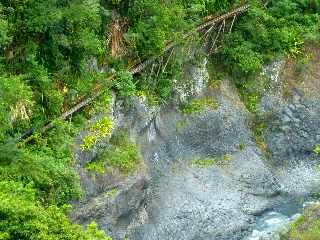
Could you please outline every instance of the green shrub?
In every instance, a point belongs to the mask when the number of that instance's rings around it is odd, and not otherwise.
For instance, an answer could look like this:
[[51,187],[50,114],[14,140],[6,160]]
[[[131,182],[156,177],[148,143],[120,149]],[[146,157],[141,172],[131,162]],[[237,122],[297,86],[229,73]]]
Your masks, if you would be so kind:
[[110,136],[113,128],[113,124],[112,120],[108,117],[103,117],[103,118],[99,120],[92,126],[91,126],[89,134],[83,138],[83,142],[80,147],[84,151],[88,151],[92,150],[92,149],[96,143],[109,136]]
[[250,94],[248,94],[247,97],[246,105],[249,111],[252,112],[257,112],[257,108],[259,103],[260,103],[261,98],[258,94],[254,93]]
[[319,205],[315,205],[304,212],[303,215],[298,218],[295,222],[290,225],[288,230],[287,231],[287,232],[281,234],[281,240],[315,240],[319,239],[320,233],[320,226],[319,209]]
[[111,148],[103,150],[98,156],[96,160],[87,164],[87,170],[93,170],[101,174],[104,174],[108,168],[114,168],[119,170],[122,174],[127,174],[137,169],[141,162],[141,157],[139,153],[138,146],[134,143],[130,141],[128,135],[124,132],[121,131],[113,135],[110,140]]
[[219,166],[228,165],[230,162],[232,158],[232,155],[228,154],[224,154],[224,155],[217,158],[203,158],[197,159],[190,161],[190,164],[199,167],[204,167]]
[[40,240],[54,240],[58,239],[73,240],[81,239],[86,240],[111,240],[111,238],[106,236],[103,232],[97,229],[97,224],[93,223],[89,224],[87,230],[83,230],[80,225],[72,224],[66,215],[66,211],[71,207],[65,205],[61,208],[51,205],[44,207],[37,200],[36,192],[33,188],[31,183],[27,185],[18,182],[10,181],[0,181],[0,213],[1,217],[0,226],[0,235],[1,239],[16,239],[27,240],[31,239]]
[[106,151],[102,154],[101,158],[107,159],[106,161],[107,165],[116,168],[120,169],[120,171],[126,174],[136,169],[140,161],[140,158],[139,153],[137,147],[134,143],[128,142],[126,142],[113,148],[112,151]]
[[89,109],[89,116],[92,117],[99,114],[104,113],[106,113],[110,111],[111,109],[111,104],[112,96],[110,92],[109,91],[105,91],[94,103],[92,107],[92,108]]
[[254,51],[254,45],[236,34],[232,34],[234,35],[229,35],[225,44],[229,43],[224,48],[222,53],[224,56],[225,60],[229,63],[229,67],[233,73],[239,74],[237,73],[244,74],[250,74],[255,72],[261,69],[263,61],[261,54],[258,52]]
[[89,171],[93,171],[100,174],[105,174],[106,172],[105,162],[103,161],[93,161],[95,162],[91,162],[87,163],[86,168]]
[[183,106],[182,107],[181,112],[185,114],[192,114],[199,113],[203,111],[205,107],[209,108],[212,110],[217,110],[219,106],[219,103],[216,101],[210,98],[204,98],[200,99],[196,99],[191,101]]
[[98,140],[97,136],[93,134],[90,134],[88,135],[83,138],[83,142],[80,147],[84,151],[88,151],[92,150],[92,149],[97,142]]
[[113,124],[112,120],[108,117],[104,117],[98,121],[91,127],[91,131],[96,133],[99,137],[103,138],[111,134],[113,128]]
[[116,79],[115,86],[121,96],[126,97],[132,96],[135,95],[136,91],[136,87],[134,83],[133,77],[129,72],[125,71],[121,71],[116,74],[118,74]]
[[313,151],[315,153],[320,155],[320,144],[316,145],[316,146]]
[[42,201],[59,205],[66,203],[72,199],[78,199],[81,195],[81,191],[79,181],[79,177],[72,165],[73,161],[69,147],[65,142],[60,142],[59,146],[52,147],[45,139],[38,137],[40,139],[34,139],[29,141],[37,141],[36,146],[27,146],[23,149],[18,149],[12,148],[0,153],[0,160],[2,164],[0,166],[0,181],[12,180],[19,181],[25,184],[33,183],[35,190],[37,190],[37,195]]
[[246,149],[246,145],[244,143],[240,143],[239,146],[239,150],[242,151]]
[[214,159],[209,158],[207,159],[198,159],[191,161],[191,165],[193,165],[199,167],[204,167],[204,168],[213,166],[217,164],[217,161]]

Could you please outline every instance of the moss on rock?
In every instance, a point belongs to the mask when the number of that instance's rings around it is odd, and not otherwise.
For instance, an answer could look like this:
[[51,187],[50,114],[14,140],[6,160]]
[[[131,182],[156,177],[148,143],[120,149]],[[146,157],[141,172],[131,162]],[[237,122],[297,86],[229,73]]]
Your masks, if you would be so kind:
[[319,204],[315,206],[314,206],[309,209],[290,226],[288,232],[282,234],[281,239],[282,240],[319,240],[320,238],[320,204]]

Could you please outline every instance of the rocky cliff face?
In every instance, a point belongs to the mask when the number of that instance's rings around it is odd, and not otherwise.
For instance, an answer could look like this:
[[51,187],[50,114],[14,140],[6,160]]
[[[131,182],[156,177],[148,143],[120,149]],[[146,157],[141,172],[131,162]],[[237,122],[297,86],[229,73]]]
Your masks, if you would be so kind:
[[297,73],[297,67],[291,59],[284,62],[281,70],[280,81],[281,85],[277,89],[282,95],[282,100],[265,113],[266,117],[267,128],[265,131],[265,137],[267,145],[272,157],[274,171],[276,172],[283,191],[289,194],[306,194],[315,191],[319,191],[319,172],[313,167],[319,164],[319,155],[315,154],[313,150],[320,141],[320,104],[319,86],[320,80],[319,76],[320,68],[320,54],[319,50],[314,48],[309,50],[310,58],[301,71]]
[[[149,240],[214,240],[239,240],[247,237],[260,214],[280,203],[289,195],[293,197],[307,195],[319,189],[320,177],[317,168],[320,156],[313,152],[314,147],[320,143],[320,98],[318,94],[320,86],[319,71],[320,55],[318,50],[313,49],[313,57],[300,74],[296,73],[292,60],[279,61],[266,67],[263,73],[270,78],[270,85],[261,101],[259,119],[265,122],[263,132],[264,148],[257,144],[252,125],[253,115],[247,111],[240,99],[236,90],[227,79],[214,88],[206,87],[208,76],[203,68],[190,68],[188,82],[193,90],[186,93],[182,85],[177,87],[174,103],[158,108],[148,107],[145,99],[133,98],[131,106],[128,110],[120,100],[114,102],[111,114],[116,126],[115,131],[124,128],[129,129],[131,138],[139,145],[146,166],[127,177],[120,177],[117,173],[105,175],[89,173],[83,166],[94,158],[95,153],[85,154],[78,150],[77,161],[82,184],[87,196],[79,203],[75,203],[76,208],[71,215],[74,221],[84,224],[94,220],[116,239]],[[200,108],[193,112],[181,111],[177,103],[182,101],[191,94]],[[118,188],[114,194],[107,194],[113,188]],[[104,148],[106,143],[96,148]]]

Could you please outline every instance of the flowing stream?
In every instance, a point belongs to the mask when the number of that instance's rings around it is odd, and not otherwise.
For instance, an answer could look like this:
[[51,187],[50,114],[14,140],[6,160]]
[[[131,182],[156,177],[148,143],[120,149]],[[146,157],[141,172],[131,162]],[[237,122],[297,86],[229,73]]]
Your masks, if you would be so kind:
[[285,229],[288,225],[299,217],[305,208],[312,206],[312,205],[320,203],[318,199],[313,198],[309,198],[291,199],[289,198],[283,202],[273,209],[264,213],[259,219],[253,229],[251,235],[244,240],[280,240],[279,232]]

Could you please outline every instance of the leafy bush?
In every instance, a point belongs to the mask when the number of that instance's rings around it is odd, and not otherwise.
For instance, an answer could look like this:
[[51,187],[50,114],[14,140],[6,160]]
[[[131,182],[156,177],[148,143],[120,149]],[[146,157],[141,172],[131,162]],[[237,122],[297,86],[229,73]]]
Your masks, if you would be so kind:
[[11,181],[0,181],[0,214],[1,218],[0,223],[0,238],[10,240],[16,239],[27,240],[31,239],[40,240],[57,240],[55,239],[76,240],[80,239],[87,240],[111,240],[110,237],[105,236],[103,232],[98,230],[95,223],[89,224],[87,230],[83,230],[81,226],[79,225],[72,224],[65,214],[68,206],[61,208],[52,205],[45,207],[40,204],[37,200],[36,192],[33,187],[32,183],[25,185],[22,183]]
[[116,81],[115,86],[121,96],[126,97],[127,97],[135,95],[136,89],[134,82],[133,77],[129,72],[125,71],[121,71],[119,72],[118,72]]
[[83,144],[81,144],[81,149],[84,151],[88,151],[92,150],[92,149],[97,142],[98,140],[96,135],[94,134],[90,134],[86,136],[83,139]]
[[93,170],[97,172],[102,174],[106,172],[106,168],[110,167],[113,168],[119,169],[123,174],[127,174],[134,170],[138,167],[141,162],[141,157],[137,145],[129,140],[128,136],[125,132],[121,131],[113,135],[110,141],[111,147],[110,149],[106,149],[99,154],[96,161],[90,162],[87,166],[87,170]]
[[107,159],[107,164],[110,166],[120,169],[123,173],[127,174],[128,173],[136,168],[140,161],[140,158],[139,153],[137,147],[134,143],[126,142],[127,143],[123,143],[119,146],[112,149],[114,150],[110,151],[105,151],[102,156],[103,158]]
[[313,152],[320,155],[320,144],[319,144],[314,148]]
[[191,161],[191,165],[194,165],[198,167],[204,167],[204,168],[216,165],[217,163],[218,162],[214,159],[207,158],[209,159],[198,159]]
[[304,212],[303,215],[298,218],[295,222],[291,224],[287,232],[283,233],[282,234],[280,239],[283,240],[316,240],[319,238],[320,234],[320,228],[319,209],[319,205],[315,205]]
[[230,45],[225,46],[223,50],[223,54],[225,59],[229,63],[233,73],[238,73],[237,70],[241,73],[248,74],[253,73],[258,70],[262,67],[262,59],[261,55],[253,50],[253,44],[247,42],[236,34],[228,37],[226,42]]
[[[73,199],[79,198],[81,193],[78,175],[72,165],[73,161],[70,146],[73,134],[67,135],[68,131],[65,126],[59,126],[65,129],[60,132],[55,132],[54,136],[51,136],[49,140],[39,135],[35,135],[27,140],[25,143],[20,144],[20,149],[11,144],[3,145],[0,148],[0,181],[12,180],[19,181],[25,184],[33,183],[34,188],[37,192],[37,195],[41,201],[53,204],[61,205]],[[52,131],[47,134],[51,135]]]
[[218,102],[210,98],[203,98],[201,99],[195,99],[191,101],[183,106],[182,107],[181,112],[185,114],[192,114],[202,112],[205,108],[206,107],[210,108],[212,110],[216,110],[219,106]]
[[239,23],[235,26],[234,31],[227,36],[220,51],[218,53],[218,58],[229,71],[237,75],[247,75],[255,72],[261,68],[263,63],[276,56],[287,54],[294,56],[299,55],[303,46],[304,41],[317,38],[318,34],[317,26],[319,26],[319,14],[314,9],[315,7],[305,1],[292,0],[270,1],[266,8],[261,1],[252,1],[249,13],[241,19]]
[[103,117],[103,118],[97,121],[90,129],[90,133],[86,136],[83,139],[83,144],[81,145],[81,149],[85,151],[90,151],[98,141],[100,141],[105,138],[111,135],[112,130],[113,128],[113,124],[112,120],[108,117]]
[[0,120],[2,125],[0,129],[0,142],[4,140],[6,132],[9,131],[14,127],[19,126],[19,123],[28,122],[33,114],[33,108],[34,104],[33,99],[33,94],[31,88],[23,82],[21,77],[17,76],[0,76]]
[[213,166],[222,166],[230,163],[231,159],[232,159],[232,155],[228,154],[224,154],[224,155],[217,158],[203,158],[197,159],[190,161],[190,164],[198,167],[205,168]]

